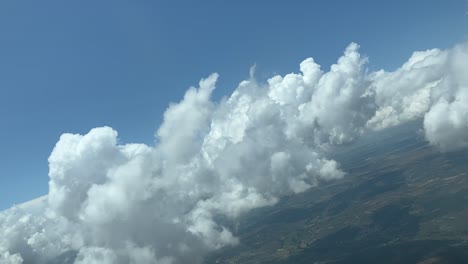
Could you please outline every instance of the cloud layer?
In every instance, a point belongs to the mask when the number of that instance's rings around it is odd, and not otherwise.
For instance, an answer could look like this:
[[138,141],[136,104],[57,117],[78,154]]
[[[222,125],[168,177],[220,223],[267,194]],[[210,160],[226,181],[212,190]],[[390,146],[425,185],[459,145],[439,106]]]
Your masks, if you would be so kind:
[[191,87],[180,102],[172,105],[165,111],[163,123],[156,133],[158,144],[153,147],[141,144],[120,144],[116,130],[108,127],[95,128],[85,135],[63,134],[49,157],[50,190],[47,197],[0,213],[0,264],[7,263],[200,263],[205,252],[240,242],[229,227],[244,213],[253,209],[274,204],[282,197],[307,190],[323,181],[338,179],[345,175],[338,163],[328,157],[326,151],[328,145],[348,144],[367,131],[383,129],[417,119],[424,119],[423,128],[427,141],[445,151],[468,147],[468,44],[461,44],[449,50],[435,49],[414,53],[409,60],[393,72],[380,71],[368,72],[366,68],[367,59],[359,53],[357,44],[351,43],[330,71],[325,71],[310,57],[300,64],[300,72],[270,78],[266,83],[257,83],[254,78],[241,82],[232,95],[217,103],[211,101],[210,96],[215,87],[218,75],[214,74],[200,81],[198,88]]

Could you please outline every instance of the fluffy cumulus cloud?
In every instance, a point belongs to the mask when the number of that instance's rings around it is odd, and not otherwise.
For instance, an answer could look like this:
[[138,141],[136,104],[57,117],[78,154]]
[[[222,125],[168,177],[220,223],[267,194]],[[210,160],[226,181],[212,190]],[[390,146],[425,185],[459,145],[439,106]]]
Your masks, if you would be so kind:
[[218,77],[216,73],[200,81],[199,86],[190,88],[180,102],[169,106],[165,114],[163,123],[155,134],[158,142],[154,147],[141,144],[121,144],[116,131],[109,127],[94,128],[85,135],[63,134],[49,157],[49,192],[47,196],[0,213],[0,263],[136,263],[201,263],[205,252],[240,243],[231,227],[239,216],[256,208],[273,205],[282,197],[305,191],[325,181],[339,179],[345,175],[337,162],[327,156],[327,146],[351,143],[366,131],[383,129],[417,119],[422,119],[427,141],[445,151],[468,147],[468,44],[463,44],[449,50],[431,50],[414,53],[409,60],[393,72],[368,72],[366,68],[367,58],[361,55],[357,44],[352,42],[334,65],[326,72],[311,57],[300,63],[300,73],[274,76],[264,83],[258,83],[253,77],[240,83],[232,95],[217,103],[210,99]]
[[414,119],[423,119],[425,136],[430,143],[444,151],[448,151],[468,146],[468,78],[466,74],[468,70],[468,43],[463,43],[449,50],[434,49],[420,52],[414,52],[410,59],[398,69],[393,72],[378,71],[370,74],[371,90],[375,97],[375,103],[379,107],[376,113],[367,123],[370,128],[380,129],[401,124]]

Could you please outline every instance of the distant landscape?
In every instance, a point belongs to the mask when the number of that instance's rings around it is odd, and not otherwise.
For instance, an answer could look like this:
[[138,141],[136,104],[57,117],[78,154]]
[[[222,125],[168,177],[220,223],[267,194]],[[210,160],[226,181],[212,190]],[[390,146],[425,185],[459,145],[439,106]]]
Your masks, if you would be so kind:
[[0,1],[0,142],[0,264],[391,264],[468,264],[468,0],[440,1],[213,1],[96,1]]
[[336,150],[336,157],[343,165],[348,174],[344,179],[326,184],[302,194],[285,198],[276,206],[254,211],[237,223],[237,234],[240,238],[241,244],[233,248],[225,248],[213,254],[205,263],[422,263],[464,263],[468,256],[468,227],[466,223],[468,216],[468,151],[442,153],[430,146],[413,130],[396,128],[385,137],[367,137],[351,147]]

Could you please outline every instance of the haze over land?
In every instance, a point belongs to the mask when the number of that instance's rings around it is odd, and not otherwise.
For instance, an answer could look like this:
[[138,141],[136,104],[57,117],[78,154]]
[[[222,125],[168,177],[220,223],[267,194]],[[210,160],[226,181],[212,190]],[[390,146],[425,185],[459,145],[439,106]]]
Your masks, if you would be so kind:
[[213,102],[210,98],[219,76],[215,73],[200,81],[199,86],[188,89],[181,101],[170,105],[164,115],[164,121],[155,135],[157,142],[154,147],[141,144],[119,144],[117,132],[109,127],[92,128],[87,135],[63,134],[49,157],[50,189],[46,199],[9,209],[0,214],[0,263],[142,263],[201,263],[204,254],[225,246],[241,243],[231,227],[238,217],[254,209],[274,205],[282,197],[320,187],[320,182],[336,180],[347,176],[338,163],[329,156],[327,150],[332,146],[351,144],[366,132],[385,129],[416,120],[422,120],[421,132],[429,143],[442,151],[447,152],[468,147],[468,43],[462,43],[448,50],[435,49],[416,52],[396,71],[369,71],[365,65],[370,58],[360,55],[358,43],[351,43],[330,70],[323,69],[310,57],[299,64],[300,72],[271,77],[266,83],[257,82],[252,68],[250,79],[241,82],[233,94],[218,102]]

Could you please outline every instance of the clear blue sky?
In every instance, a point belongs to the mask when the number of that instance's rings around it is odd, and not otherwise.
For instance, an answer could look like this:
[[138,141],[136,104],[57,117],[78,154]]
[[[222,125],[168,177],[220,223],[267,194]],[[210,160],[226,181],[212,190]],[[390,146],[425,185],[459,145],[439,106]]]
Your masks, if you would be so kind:
[[215,95],[217,99],[232,92],[238,82],[248,76],[249,67],[256,63],[260,78],[297,71],[299,62],[312,55],[319,63],[326,67],[333,63],[351,41],[359,43],[363,53],[370,57],[372,68],[394,69],[415,50],[437,47],[444,48],[466,39],[468,31],[467,1],[461,0],[329,1],[253,1],[249,0],[225,1],[132,1],[128,0],[70,1],[4,0],[0,4],[0,210],[47,193],[47,158],[59,137],[63,132],[84,133],[94,127],[108,125],[118,130],[121,141],[153,144],[153,135],[169,102],[178,101],[189,86],[198,84],[199,79],[215,71],[221,75]]

